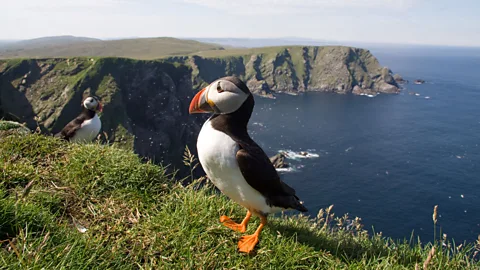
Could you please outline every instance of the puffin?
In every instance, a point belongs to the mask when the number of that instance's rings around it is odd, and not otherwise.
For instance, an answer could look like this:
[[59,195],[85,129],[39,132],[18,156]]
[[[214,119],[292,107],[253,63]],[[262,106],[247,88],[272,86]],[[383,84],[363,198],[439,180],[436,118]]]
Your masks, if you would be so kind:
[[220,222],[227,227],[236,231],[244,233],[252,215],[258,216],[261,221],[259,226],[253,234],[242,236],[238,243],[238,251],[246,253],[252,252],[259,241],[259,237],[262,230],[267,223],[267,216],[272,213],[289,209],[297,210],[303,212],[309,211],[296,195],[295,190],[282,181],[269,158],[262,149],[249,135],[246,128],[254,108],[254,97],[244,82],[235,76],[229,76],[218,79],[198,92],[191,101],[189,108],[189,114],[200,113],[212,113],[211,117],[203,124],[197,140],[197,150],[200,163],[211,182],[224,194],[232,200],[244,207],[247,211],[245,218],[239,224],[226,216],[220,216]]
[[74,119],[70,122],[58,133],[55,136],[71,142],[90,142],[94,140],[98,134],[101,128],[101,121],[97,114],[97,111],[102,112],[103,107],[98,97],[90,96],[85,99],[82,104],[82,112]]

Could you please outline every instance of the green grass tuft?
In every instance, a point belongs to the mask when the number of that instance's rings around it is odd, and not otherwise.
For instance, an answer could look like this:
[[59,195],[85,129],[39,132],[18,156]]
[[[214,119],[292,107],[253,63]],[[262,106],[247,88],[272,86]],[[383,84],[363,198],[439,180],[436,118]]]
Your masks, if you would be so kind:
[[0,120],[0,131],[5,131],[15,129],[28,130],[27,128],[20,124],[16,122],[10,121],[8,121]]
[[[347,216],[336,218],[331,208],[321,210],[315,219],[300,215],[269,217],[269,224],[262,233],[255,255],[238,254],[236,247],[240,234],[223,227],[218,221],[219,215],[228,215],[237,220],[244,218],[245,210],[221,195],[208,183],[197,181],[188,186],[177,185],[173,175],[167,175],[163,167],[145,162],[131,152],[114,147],[97,144],[71,144],[37,134],[24,135],[0,138],[0,163],[3,171],[0,175],[0,265],[6,265],[12,269],[197,269],[414,269],[417,263],[421,268],[435,246],[427,269],[478,269],[480,264],[472,258],[477,246],[464,245],[461,249],[449,242],[439,243],[397,242],[379,235],[369,236],[363,229],[359,219],[350,220]],[[247,231],[251,234],[259,223],[258,218],[253,218]],[[186,152],[185,162],[195,162],[195,158]]]

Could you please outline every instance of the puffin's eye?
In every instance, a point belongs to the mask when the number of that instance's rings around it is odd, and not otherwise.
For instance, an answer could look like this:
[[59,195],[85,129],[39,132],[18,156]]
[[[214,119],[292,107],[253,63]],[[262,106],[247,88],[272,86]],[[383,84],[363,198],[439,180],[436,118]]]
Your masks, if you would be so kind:
[[220,83],[220,81],[217,85],[217,92],[220,93],[224,92],[225,91],[221,88]]

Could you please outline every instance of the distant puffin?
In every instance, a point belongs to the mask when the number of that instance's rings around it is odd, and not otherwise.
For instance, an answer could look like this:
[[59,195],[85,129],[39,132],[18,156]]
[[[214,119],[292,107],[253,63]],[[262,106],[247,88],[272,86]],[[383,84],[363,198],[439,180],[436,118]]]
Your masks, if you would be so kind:
[[235,222],[226,216],[220,217],[220,222],[231,229],[241,232],[245,232],[252,214],[259,216],[261,220],[261,224],[253,235],[242,236],[238,244],[239,251],[248,253],[252,251],[258,242],[260,233],[267,222],[267,214],[286,209],[294,209],[304,212],[308,211],[296,195],[294,189],[282,182],[274,167],[265,153],[251,138],[247,131],[247,125],[254,107],[254,98],[245,83],[236,77],[224,77],[215,81],[195,95],[189,107],[189,113],[203,113],[212,112],[213,114],[204,124],[198,137],[197,146],[199,160],[208,177],[221,192],[248,210],[246,216],[240,224]]
[[102,105],[97,97],[88,97],[83,101],[82,105],[83,109],[80,115],[66,125],[56,136],[71,142],[90,142],[95,139],[99,132],[101,128],[101,122],[96,112],[97,111],[101,112],[103,108]]

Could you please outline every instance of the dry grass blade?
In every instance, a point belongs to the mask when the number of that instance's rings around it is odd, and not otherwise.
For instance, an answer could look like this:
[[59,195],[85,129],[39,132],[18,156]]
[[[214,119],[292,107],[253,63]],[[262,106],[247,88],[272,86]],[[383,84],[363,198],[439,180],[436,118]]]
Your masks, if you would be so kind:
[[185,146],[185,148],[183,156],[183,161],[184,165],[190,168],[190,174],[191,182],[194,182],[194,177],[193,173],[199,164],[197,161],[197,160],[193,154],[191,152],[188,146]]
[[183,159],[183,163],[187,166],[191,165],[192,161],[194,157],[192,157],[191,151],[190,151],[188,146],[186,146],[184,152]]
[[51,182],[55,189],[60,190],[66,190],[71,188],[68,187],[60,187],[56,185],[52,180]]
[[26,198],[30,192],[33,186],[33,183],[36,181],[34,180],[31,181],[27,184],[23,190],[22,194],[22,198]]
[[435,225],[437,222],[437,218],[438,214],[437,210],[438,212],[438,205],[436,205],[435,204],[433,213],[432,218]]
[[428,266],[433,258],[435,253],[435,246],[432,246],[432,248],[429,253],[428,256],[423,265],[423,269],[426,270],[428,269]]
[[44,237],[40,245],[38,246],[36,252],[37,250],[37,253],[43,249],[47,244],[48,239],[49,241],[50,236],[50,232],[47,232]]
[[140,221],[140,217],[141,217],[139,212],[137,207],[136,209],[136,213],[132,212],[130,214],[128,217],[129,222],[133,224],[138,223]]
[[20,254],[14,243],[10,240],[8,238],[9,245],[14,251],[20,261],[21,257]]
[[434,237],[434,244],[436,240],[437,242],[436,233],[437,233],[436,230],[436,226],[438,219],[437,220],[438,214],[438,205],[435,205],[434,208],[432,218],[434,225],[433,223]]

